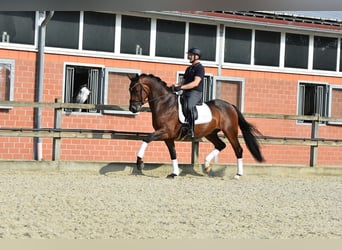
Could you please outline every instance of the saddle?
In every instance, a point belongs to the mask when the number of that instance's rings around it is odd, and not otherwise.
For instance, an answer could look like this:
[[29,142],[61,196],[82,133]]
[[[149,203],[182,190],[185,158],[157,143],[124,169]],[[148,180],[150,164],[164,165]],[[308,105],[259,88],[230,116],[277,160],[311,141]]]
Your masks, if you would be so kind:
[[[197,119],[195,120],[195,124],[202,124],[210,122],[212,119],[212,114],[210,109],[207,104],[203,103],[200,105],[196,105],[197,113]],[[179,120],[183,125],[185,122],[185,115],[184,117],[181,101],[181,97],[179,94],[178,99],[178,112]]]

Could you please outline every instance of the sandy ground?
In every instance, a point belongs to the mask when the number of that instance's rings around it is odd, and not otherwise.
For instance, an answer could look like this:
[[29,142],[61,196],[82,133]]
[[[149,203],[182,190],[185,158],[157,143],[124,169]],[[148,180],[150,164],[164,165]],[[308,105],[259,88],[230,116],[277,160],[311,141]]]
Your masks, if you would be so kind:
[[325,239],[342,239],[342,176],[312,176],[305,175],[297,176],[251,175],[235,181],[227,177],[194,176],[188,175],[171,180],[162,175],[154,176],[110,173],[106,175],[90,172],[36,171],[0,171],[0,238],[7,239],[179,239]]

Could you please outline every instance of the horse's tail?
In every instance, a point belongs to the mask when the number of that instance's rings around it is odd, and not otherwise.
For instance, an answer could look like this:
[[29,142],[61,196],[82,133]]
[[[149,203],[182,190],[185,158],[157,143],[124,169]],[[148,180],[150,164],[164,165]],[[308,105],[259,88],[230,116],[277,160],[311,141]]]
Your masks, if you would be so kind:
[[238,123],[240,128],[247,147],[252,154],[255,159],[260,162],[264,161],[264,159],[261,153],[260,149],[259,144],[256,139],[256,134],[262,135],[261,134],[252,124],[251,124],[247,122],[243,115],[235,105],[234,107],[238,115]]

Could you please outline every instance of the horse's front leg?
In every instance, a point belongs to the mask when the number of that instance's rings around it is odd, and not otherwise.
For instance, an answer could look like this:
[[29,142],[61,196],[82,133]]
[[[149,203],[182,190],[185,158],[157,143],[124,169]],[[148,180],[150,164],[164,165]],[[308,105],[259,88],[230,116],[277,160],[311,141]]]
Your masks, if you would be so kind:
[[142,159],[143,157],[148,144],[148,142],[147,142],[143,140],[143,141],[137,153],[137,163],[136,161],[137,168],[138,170],[142,170],[144,168],[144,164]]
[[178,176],[180,171],[179,170],[177,158],[175,146],[174,140],[172,139],[167,139],[169,140],[164,140],[166,144],[169,151],[170,156],[172,163],[172,173],[167,176],[167,178],[175,178],[173,177]]
[[162,136],[163,132],[161,131],[156,131],[152,133],[146,138],[144,138],[140,147],[136,155],[137,157],[137,163],[136,161],[137,168],[138,170],[142,170],[144,168],[144,164],[143,160],[142,160],[145,153],[147,147],[150,142],[155,140],[159,140]]

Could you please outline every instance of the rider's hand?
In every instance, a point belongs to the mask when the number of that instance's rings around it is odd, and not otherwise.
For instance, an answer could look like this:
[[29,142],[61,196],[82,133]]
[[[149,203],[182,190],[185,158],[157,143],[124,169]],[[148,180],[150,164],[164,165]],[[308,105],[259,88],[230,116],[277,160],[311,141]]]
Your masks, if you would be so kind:
[[181,85],[173,85],[172,87],[172,91],[175,92],[177,92],[181,90]]

